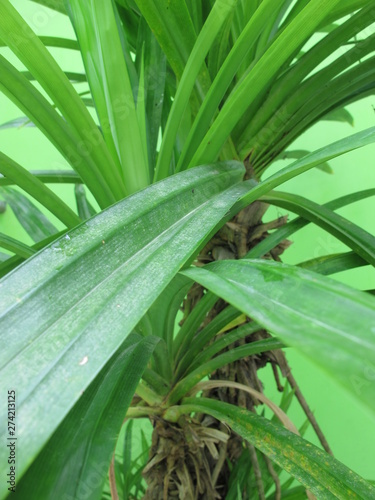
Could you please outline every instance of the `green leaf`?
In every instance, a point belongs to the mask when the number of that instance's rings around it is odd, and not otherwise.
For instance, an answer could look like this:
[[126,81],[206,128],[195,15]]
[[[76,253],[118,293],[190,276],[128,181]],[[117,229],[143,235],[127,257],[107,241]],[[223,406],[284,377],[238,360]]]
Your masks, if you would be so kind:
[[86,220],[97,213],[87,199],[85,189],[82,184],[76,184],[74,188],[75,197],[76,199],[77,209],[79,216],[82,220]]
[[20,223],[28,234],[33,240],[35,242],[41,241],[49,236],[55,235],[59,232],[56,228],[38,208],[27,198],[21,193],[11,188],[0,187],[0,195],[9,205]]
[[[296,487],[289,489],[283,489],[282,487],[282,497],[283,499],[294,500],[305,500],[308,498],[306,494],[306,490],[307,489],[302,486],[296,486]],[[269,496],[268,496],[266,500],[271,500],[275,499],[273,494]]]
[[[250,179],[244,182],[243,186],[249,186],[249,191],[243,196],[237,202],[228,213],[228,220],[252,202],[256,200],[284,182],[312,168],[321,163],[340,155],[371,143],[375,141],[375,127],[373,127],[327,146],[316,151],[295,162],[261,182],[257,183],[254,179]],[[370,254],[373,251],[369,249]]]
[[[167,403],[169,405],[175,404],[188,394],[190,390],[203,379],[211,374],[216,370],[245,357],[277,349],[284,347],[283,343],[276,339],[272,338],[268,338],[266,339],[248,343],[244,345],[230,350],[204,363],[193,370],[184,378],[177,382],[168,396]],[[185,275],[191,277],[188,273]]]
[[[238,142],[239,148],[249,151],[259,142],[262,147],[269,143],[279,131],[300,107],[308,101],[313,105],[317,103],[312,97],[337,74],[335,69],[340,61],[343,65],[341,72],[356,62],[360,56],[353,51],[353,57],[349,51],[341,58],[335,58],[331,64],[325,66],[323,70],[316,72],[312,77],[307,78],[322,62],[351,38],[367,27],[371,23],[370,6],[357,13],[303,54],[300,60],[289,68],[274,84],[267,97],[259,106],[251,120],[246,123]],[[259,141],[256,140],[259,134]]]
[[[80,83],[87,82],[87,78],[85,74],[76,72],[65,71],[64,73],[71,83]],[[20,71],[20,75],[21,74],[26,77],[29,81],[34,81],[38,80],[34,76],[30,71]],[[83,98],[81,102],[84,102]]]
[[[9,362],[17,376],[14,386],[17,393],[18,431],[23,450],[18,459],[17,471],[19,479],[86,388],[115,353],[154,301],[179,270],[203,245],[243,190],[239,183],[244,173],[242,164],[235,162],[201,167],[170,178],[128,198],[87,221],[46,248],[0,282],[2,291],[0,336],[7,347],[0,352],[0,384],[2,392],[9,388]],[[4,446],[0,462],[4,468],[7,464]],[[7,488],[3,482],[1,496]],[[11,336],[12,343],[4,342]],[[48,411],[44,410],[48,400]]]
[[156,160],[159,132],[161,125],[165,88],[167,71],[166,62],[166,58],[154,35],[147,24],[144,18],[142,17],[139,24],[138,39],[138,47],[137,54],[143,53],[144,59],[144,85],[147,127],[147,135],[150,175],[153,179]]
[[[33,185],[33,179],[37,179],[41,181],[46,184],[50,183],[55,184],[55,183],[72,184],[82,184],[82,180],[77,173],[71,170],[32,170],[28,172],[31,176],[31,180],[27,182],[27,186]],[[12,180],[11,178],[0,175],[0,186],[7,186],[16,184],[19,185],[19,179]]]
[[[282,241],[291,235],[309,224],[311,222],[299,217],[280,228],[270,235],[251,250],[249,252],[246,256],[246,258],[259,258],[263,256]],[[347,195],[327,203],[323,206],[331,210],[335,210],[349,204],[375,195],[375,189],[368,189]]]
[[66,14],[65,3],[64,5],[64,0],[31,0],[34,2],[54,10],[63,14]]
[[137,115],[129,71],[124,57],[122,44],[113,3],[96,0],[92,1],[89,8],[86,1],[80,0],[69,0],[71,16],[81,46],[88,78],[97,109],[103,133],[115,162],[120,162],[127,195],[145,187],[150,183],[148,162],[146,145],[143,139],[141,124]]
[[340,108],[333,111],[332,111],[323,117],[323,120],[328,121],[333,121],[347,123],[351,125],[352,126],[354,126],[354,118],[350,112],[346,109],[344,108]]
[[133,467],[132,460],[132,444],[133,430],[134,420],[130,420],[124,425],[126,426],[123,447],[123,465],[124,481],[123,488],[124,498],[130,497],[130,491],[129,484],[132,478],[132,471]]
[[117,200],[123,198],[122,182],[112,158],[98,129],[93,119],[71,83],[43,44],[13,6],[6,0],[2,5],[2,15],[0,19],[0,37],[29,70],[54,102],[70,126],[80,138],[81,146],[85,151],[85,156],[91,157]]
[[[73,50],[79,50],[79,45],[77,41],[75,40],[66,38],[50,36],[39,36],[39,38],[43,43],[45,45],[51,47],[68,49]],[[7,45],[1,40],[0,41],[0,47],[3,47]]]
[[170,164],[178,130],[188,104],[192,90],[196,81],[199,71],[211,46],[224,23],[234,6],[234,1],[228,1],[224,2],[215,2],[215,3],[203,27],[198,36],[185,67],[169,114],[162,141],[155,172],[155,180],[165,178],[168,174]]
[[311,0],[306,7],[279,36],[252,69],[237,86],[225,103],[216,119],[202,141],[189,165],[193,166],[208,161],[214,161],[231,132],[249,106],[256,98],[258,93],[272,81],[285,62],[292,56],[294,52],[314,31],[320,22],[333,7],[337,4],[339,0]]
[[254,413],[226,403],[204,398],[185,398],[183,402],[182,408],[185,413],[195,412],[208,414],[228,425],[238,434],[249,442],[289,473],[320,499],[346,498],[357,498],[369,500],[375,497],[375,488],[362,478],[342,464],[337,460],[302,438]]
[[[27,253],[24,255],[17,254],[13,256],[8,255],[8,259],[0,264],[0,278],[4,277],[7,274],[18,266],[26,259],[30,256],[34,255],[35,253],[66,233],[66,231],[60,231],[60,232],[41,241],[35,244],[30,247],[26,246],[24,249],[22,246],[22,250],[26,250]],[[17,240],[13,240],[17,245],[21,243],[23,246],[22,242],[18,242]],[[6,235],[1,235],[2,239]]]
[[[238,340],[242,339],[251,334],[261,329],[260,325],[259,325],[254,322],[250,322],[235,329],[229,332],[226,332],[225,335],[218,340],[216,340],[211,344],[206,343],[205,347],[196,355],[192,363],[189,368],[189,372],[197,368],[204,363],[208,361],[221,351],[223,351],[230,345]],[[199,335],[197,340],[200,340],[201,335]],[[234,349],[232,349],[233,354]]]
[[[179,0],[134,0],[138,7],[158,41],[164,52],[170,65],[179,80],[182,76],[187,62],[197,37],[186,3]],[[197,93],[201,100],[204,95],[209,85],[210,80],[207,69],[204,66],[197,79],[196,84]],[[223,6],[226,10],[228,2]]]
[[[125,415],[140,379],[154,348],[158,341],[155,337],[140,340],[137,335],[130,334],[117,354],[108,362],[64,420],[59,428],[17,486],[17,495],[31,500],[55,496],[59,498],[79,498],[90,493],[90,498],[100,498],[104,483],[108,474],[109,465],[113,455],[116,441]],[[43,475],[43,481],[39,480]]]
[[241,64],[248,53],[257,41],[266,21],[275,10],[275,4],[274,0],[264,0],[249,21],[224,62],[211,86],[210,87],[195,120],[186,142],[178,163],[177,172],[186,168],[208,129],[213,119],[226,92],[233,80]]
[[[211,321],[203,329],[198,329],[206,314],[198,324],[189,325],[187,329],[182,334],[182,327],[178,335],[184,336],[184,341],[181,345],[177,358],[175,374],[175,379],[179,379],[189,367],[202,364],[196,360],[206,353],[202,351],[219,332],[223,328],[236,318],[242,314],[235,308],[231,307],[227,307],[222,311]],[[219,298],[213,294],[206,293],[205,297],[200,300],[199,304],[203,302],[205,298],[210,298],[213,305]],[[188,317],[185,323],[188,324],[188,320],[193,314],[192,312]],[[198,304],[196,305],[193,311],[197,310]],[[205,361],[211,358],[209,355]],[[208,311],[212,310],[211,306]]]
[[356,11],[357,10],[365,8],[369,5],[367,0],[341,0],[339,4],[335,6],[335,7],[330,14],[328,14],[325,20],[325,24],[333,22],[343,17]]
[[173,348],[174,358],[177,360],[184,355],[190,344],[193,340],[196,333],[200,325],[219,298],[212,294],[205,294],[199,302],[195,306],[192,311],[187,311],[188,316],[186,318],[182,326],[179,330],[173,342]]
[[[4,58],[0,55],[0,90],[17,105],[44,134],[60,152],[77,172],[93,193],[102,208],[115,202],[115,198],[99,169],[88,152],[91,150],[90,141],[82,139],[78,132],[72,129],[47,100],[31,83]],[[96,135],[92,134],[89,138],[93,140]],[[101,134],[97,128],[95,134]]]
[[350,288],[330,279],[297,267],[263,260],[244,260],[237,261],[219,261],[198,269],[192,268],[182,273],[220,296],[279,337],[288,345],[295,347],[342,385],[375,413],[375,384],[373,383],[375,364],[375,298],[367,294]]
[[[20,241],[16,239],[6,235],[0,232],[0,247],[5,249],[16,254],[16,255],[26,259],[36,253],[32,248]],[[8,263],[6,261],[6,266]]]
[[354,252],[347,252],[345,253],[329,255],[320,257],[298,264],[298,266],[323,275],[328,275],[344,271],[350,269],[367,265],[368,263],[361,257]]
[[[255,148],[254,156],[252,160],[255,171],[259,174],[263,171],[273,158],[283,150],[297,137],[314,123],[328,114],[327,113],[357,100],[373,91],[374,83],[374,57],[368,58],[375,48],[375,35],[372,35],[360,42],[351,50],[345,53],[330,64],[314,74],[296,87],[296,91],[283,101],[278,109],[273,108],[271,118],[256,136],[252,135],[251,143],[246,146],[244,151]],[[366,59],[360,64],[355,64],[361,57]],[[363,18],[368,21],[368,15]]]
[[[311,154],[311,152],[306,150],[289,150],[291,151],[286,151],[282,153],[278,159],[300,159],[309,154]],[[333,172],[332,168],[330,166],[327,162],[323,162],[325,163],[319,164],[315,167],[327,173],[332,174]]]
[[149,309],[147,313],[142,319],[136,330],[141,332],[143,336],[152,335],[162,338],[164,342],[159,344],[154,354],[153,359],[152,368],[160,375],[164,377],[168,382],[172,377],[172,372],[173,360],[172,353],[176,316],[181,306],[183,300],[191,285],[190,280],[180,275],[176,275],[169,285]]
[[331,234],[347,245],[370,264],[375,265],[375,237],[355,224],[325,207],[319,205],[301,196],[280,192],[275,191],[263,197],[265,201],[295,212],[325,229]]
[[[48,188],[37,178],[20,165],[4,154],[0,152],[0,171],[8,181],[12,181],[45,207],[69,228],[74,227],[81,222],[80,218],[53,192]],[[0,178],[0,185],[3,185]]]

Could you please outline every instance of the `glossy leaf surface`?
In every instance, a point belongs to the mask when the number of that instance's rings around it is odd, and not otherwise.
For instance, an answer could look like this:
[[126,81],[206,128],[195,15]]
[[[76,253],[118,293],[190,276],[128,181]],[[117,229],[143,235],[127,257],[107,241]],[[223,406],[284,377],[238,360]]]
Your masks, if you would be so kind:
[[23,444],[23,452],[18,461],[18,478],[23,473],[81,394],[119,347],[147,310],[181,267],[199,248],[239,196],[243,167],[240,163],[231,162],[213,167],[209,166],[198,168],[186,175],[179,175],[157,184],[117,204],[86,222],[39,253],[0,282],[2,297],[0,327],[2,341],[11,336],[13,342],[0,352],[0,383],[3,391],[9,385],[9,362],[17,376],[14,385],[18,395],[18,432]]
[[246,260],[237,261],[223,261],[210,264],[204,268],[192,268],[182,273],[222,297],[276,335],[288,345],[295,347],[340,383],[357,398],[375,413],[375,302],[374,297],[350,288],[327,278],[300,268],[268,261]]
[[107,364],[98,376],[83,394],[81,398],[64,420],[62,424],[17,486],[17,495],[31,500],[50,497],[67,498],[81,498],[89,493],[91,498],[101,498],[102,488],[107,476],[116,441],[125,415],[140,378],[159,339],[153,338],[141,339],[136,335],[130,334],[119,351]]
[[320,499],[353,498],[370,500],[374,497],[375,491],[374,487],[334,458],[295,434],[247,410],[239,408],[229,404],[204,398],[187,398],[183,401],[186,412],[201,412],[209,414],[230,426],[233,430],[260,450],[293,476]]

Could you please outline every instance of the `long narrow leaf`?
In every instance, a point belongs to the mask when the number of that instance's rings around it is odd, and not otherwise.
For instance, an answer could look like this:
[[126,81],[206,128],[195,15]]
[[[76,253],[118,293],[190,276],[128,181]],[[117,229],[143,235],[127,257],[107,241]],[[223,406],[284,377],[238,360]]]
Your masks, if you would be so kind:
[[206,413],[229,425],[235,432],[252,444],[293,476],[320,499],[346,498],[355,498],[369,500],[375,496],[375,488],[369,483],[334,458],[295,434],[247,410],[238,408],[229,404],[204,398],[186,398],[182,407],[185,413],[195,412]]
[[282,66],[290,57],[303,41],[307,39],[314,31],[319,23],[333,7],[337,4],[339,0],[311,0],[306,7],[281,34],[249,73],[241,82],[225,103],[218,116],[202,141],[189,165],[193,166],[204,162],[209,157],[212,162],[216,157],[231,132],[248,107],[252,103],[259,93],[274,77]]
[[271,13],[282,3],[277,1],[275,6],[275,0],[265,0],[261,4],[254,15],[250,19],[221,68],[211,86],[195,120],[178,163],[177,171],[185,169],[189,163],[194,153],[209,127],[210,123],[219,107],[220,102],[233,79],[242,61],[253,46],[258,38],[266,21]]
[[[7,259],[0,263],[0,278],[4,277],[7,274],[21,264],[26,259],[34,254],[41,249],[45,247],[58,238],[64,235],[66,231],[60,231],[59,233],[43,240],[30,247],[26,246],[25,250],[27,251],[27,254],[23,256],[17,254],[13,256],[8,256]],[[1,235],[0,238],[4,238],[4,235]]]
[[144,59],[144,70],[145,76],[144,81],[144,85],[147,126],[148,151],[150,174],[150,179],[153,179],[156,160],[158,141],[161,124],[167,73],[166,58],[154,35],[143,17],[141,18],[139,26],[138,37],[138,48],[137,53],[143,53]]
[[171,110],[169,114],[162,142],[155,173],[155,179],[158,180],[166,177],[168,173],[178,129],[189,101],[191,92],[200,69],[205,59],[206,55],[225,21],[226,17],[231,11],[234,6],[234,2],[221,2],[217,1],[214,5],[203,27],[198,36],[186,65],[176,92]]
[[80,218],[52,191],[43,184],[44,183],[6,155],[0,152],[0,172],[4,175],[6,179],[12,181],[18,186],[23,189],[37,201],[41,203],[46,208],[60,220],[69,228],[75,227],[77,225],[81,222]]
[[91,88],[98,111],[102,129],[112,152],[116,157],[116,161],[120,160],[127,194],[131,194],[149,184],[149,171],[145,148],[137,115],[129,72],[123,56],[123,50],[117,25],[113,3],[94,0],[88,8],[87,2],[80,0],[70,0],[71,13],[78,39],[82,42],[84,60]]
[[[263,256],[283,240],[304,227],[311,222],[300,217],[295,219],[268,236],[268,237],[253,248],[246,256],[246,258],[259,258]],[[335,210],[349,204],[375,195],[375,189],[369,189],[349,194],[329,202],[323,206],[331,210]]]
[[[245,357],[264,352],[270,351],[284,347],[282,342],[273,338],[267,338],[267,339],[249,343],[230,350],[210,360],[193,370],[184,378],[179,381],[173,388],[169,395],[167,401],[169,405],[175,404],[188,394],[188,392],[197,384],[216,370]],[[186,276],[192,276],[186,273]]]
[[298,266],[323,275],[328,275],[363,266],[368,264],[365,260],[354,252],[344,252],[346,253],[328,255],[303,262],[298,264]]
[[312,153],[286,167],[258,184],[254,179],[250,179],[243,184],[251,186],[253,188],[241,198],[236,205],[232,207],[230,214],[234,216],[240,210],[278,186],[290,179],[305,172],[321,163],[356,149],[375,142],[375,127],[362,131],[349,137],[331,144]]
[[203,268],[189,269],[183,273],[220,296],[281,338],[287,344],[295,347],[340,383],[358,399],[375,413],[375,385],[373,381],[375,362],[375,301],[374,297],[350,288],[327,278],[300,268],[267,261],[240,260],[215,262]]
[[[116,199],[106,182],[98,167],[90,156],[85,153],[90,150],[91,145],[83,141],[77,131],[73,130],[39,91],[18,71],[4,58],[0,55],[0,90],[13,101],[46,136],[61,153],[78,173],[92,192],[102,208],[114,203]],[[98,129],[95,134],[100,134]],[[96,136],[90,136],[91,140]]]
[[117,172],[114,162],[94,121],[76,91],[46,48],[8,0],[3,0],[2,5],[2,14],[0,18],[0,36],[3,40],[39,82],[60,110],[67,121],[80,137],[86,154],[95,162],[112,191],[116,199],[121,199],[124,194],[121,190],[122,184]]
[[[259,108],[247,127],[243,134],[249,141],[245,148],[249,151],[255,142],[255,138],[259,131],[264,127],[263,139],[270,136],[266,132],[271,128],[267,123],[270,118],[277,114],[279,121],[283,120],[285,122],[288,115],[292,113],[293,102],[300,99],[301,83],[316,67],[336,50],[371,23],[371,17],[370,13],[372,9],[369,5],[364,10],[357,13],[306,52],[302,58],[295,64],[275,83],[265,101]],[[343,63],[348,67],[358,60],[357,54],[353,50],[353,55],[346,53],[343,59]],[[290,96],[291,103],[285,111],[285,106],[281,107]],[[327,75],[327,68],[322,74]],[[307,99],[304,94],[302,101]],[[336,59],[333,64],[337,65]],[[310,90],[310,97],[312,94],[312,90]],[[328,77],[325,81],[329,81]]]
[[[79,50],[79,46],[77,41],[71,39],[59,37],[49,36],[39,36],[40,40],[42,41],[44,45],[51,47],[61,48],[75,50]],[[3,47],[7,45],[1,40],[0,41],[0,47]]]
[[36,253],[32,248],[18,240],[17,240],[0,232],[0,247],[14,253],[18,256],[26,259]]
[[[182,76],[185,66],[196,40],[196,35],[190,15],[185,2],[178,0],[134,0],[154,34],[167,57],[169,63],[179,80]],[[205,94],[209,84],[209,77],[207,69],[204,66],[197,79],[196,86],[198,96],[202,98]]]
[[[82,180],[76,172],[69,170],[31,170],[27,172],[29,172],[33,178],[27,184],[29,186],[33,184],[33,180],[34,178],[39,180],[46,184],[50,183],[55,184],[55,183],[60,184],[82,184]],[[0,186],[19,185],[20,180],[13,180],[8,176],[6,177],[0,174]]]
[[[142,340],[131,334],[126,340],[116,356],[110,360],[73,408],[21,481],[17,486],[17,495],[31,500],[52,497],[63,498],[80,498],[90,492],[90,498],[100,498],[114,450],[116,441],[129,404],[158,339],[150,337]],[[91,480],[95,476],[95,483]]]
[[[23,453],[19,455],[17,471],[19,479],[81,394],[119,347],[157,297],[187,260],[191,259],[211,234],[242,191],[238,184],[244,173],[240,163],[232,162],[214,167],[207,166],[167,179],[117,204],[89,220],[45,249],[1,281],[2,294],[0,335],[6,346],[0,353],[0,383],[3,391],[9,386],[9,363],[18,375],[14,385],[17,392],[18,410],[18,436],[22,439]],[[6,465],[4,447],[0,464]],[[48,400],[48,413],[43,407]],[[13,338],[11,343],[5,342],[5,338]],[[3,483],[1,495],[7,486]]]
[[97,213],[87,199],[85,189],[82,184],[76,184],[74,188],[75,198],[76,198],[77,210],[79,215],[82,220],[86,220]]
[[311,221],[325,229],[331,234],[347,245],[370,264],[375,265],[375,237],[369,233],[345,218],[324,207],[301,196],[288,193],[278,192],[274,191],[268,195],[264,196],[264,200],[278,206],[294,211],[306,219]]
[[7,203],[11,208],[20,223],[31,238],[36,242],[40,241],[50,236],[55,235],[58,233],[57,229],[37,207],[25,196],[21,193],[11,188],[0,188],[0,195]]

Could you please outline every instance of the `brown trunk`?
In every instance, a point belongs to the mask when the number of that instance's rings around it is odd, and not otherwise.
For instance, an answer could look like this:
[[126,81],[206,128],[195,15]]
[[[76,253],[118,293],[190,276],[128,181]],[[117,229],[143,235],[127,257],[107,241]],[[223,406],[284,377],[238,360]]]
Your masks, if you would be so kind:
[[[243,440],[218,421],[210,417],[200,415],[193,419],[185,417],[176,424],[172,424],[159,419],[155,420],[149,462],[144,472],[144,476],[148,485],[145,500],[167,500],[173,498],[184,500],[210,500],[225,498],[228,488],[230,469],[228,463],[235,464],[245,449]],[[198,256],[196,265],[203,265],[214,260],[243,258],[250,249],[268,236],[268,231],[280,227],[286,223],[287,217],[282,217],[265,224],[261,221],[269,205],[258,200],[240,212],[215,235]],[[238,382],[262,392],[262,384],[258,377],[258,369],[270,362],[274,367],[279,366],[282,373],[286,376],[287,367],[283,353],[279,350],[271,353],[244,358],[214,372],[210,378]],[[247,393],[229,388],[217,388],[206,392],[204,396],[233,404],[252,411],[259,402]],[[182,324],[203,295],[203,288],[195,284],[188,294],[183,304],[184,316]],[[262,498],[260,473],[255,450],[251,446],[245,451],[250,453],[258,494]],[[200,327],[201,329],[228,305],[220,299],[209,313]],[[264,258],[276,260],[291,243],[285,240],[270,251]],[[237,346],[270,336],[262,330],[236,343]],[[279,489],[277,476],[268,459],[267,467]]]

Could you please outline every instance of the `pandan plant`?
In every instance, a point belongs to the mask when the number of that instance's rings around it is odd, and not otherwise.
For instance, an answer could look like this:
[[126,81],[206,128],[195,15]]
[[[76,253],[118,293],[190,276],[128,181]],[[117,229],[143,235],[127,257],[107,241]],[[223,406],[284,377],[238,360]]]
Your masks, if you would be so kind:
[[[373,413],[375,409],[375,299],[370,293],[349,288],[327,275],[375,263],[375,237],[335,212],[338,208],[374,195],[374,189],[353,193],[322,206],[308,199],[309,189],[297,196],[281,190],[284,182],[316,167],[327,171],[330,159],[375,142],[375,128],[365,130],[315,151],[294,151],[292,143],[318,120],[351,121],[345,106],[375,92],[374,2],[364,0],[36,0],[39,4],[64,14],[75,30],[76,40],[38,35],[8,0],[0,0],[0,39],[24,65],[21,71],[0,55],[0,89],[20,110],[20,118],[7,126],[27,124],[37,127],[65,159],[64,169],[32,171],[0,152],[1,195],[34,240],[33,246],[1,233],[1,257],[1,393],[2,397],[1,498],[14,494],[23,499],[156,499],[375,498],[375,486],[336,460],[287,363],[287,347],[292,347],[311,359]],[[290,243],[288,237],[311,222],[346,244],[348,251],[316,258],[293,266],[281,262]],[[48,50],[54,46],[80,52],[85,72],[63,72]],[[260,368],[270,363],[282,398],[272,402],[264,392]],[[286,413],[295,397],[306,411],[307,421],[299,430]],[[76,206],[71,206],[54,192],[53,183],[65,183],[75,190]],[[270,205],[298,215],[296,219],[263,220]],[[323,446],[316,447],[302,437],[308,425],[312,425]],[[10,473],[8,442],[16,442],[15,478]],[[14,391],[16,418],[4,402],[8,391]],[[277,168],[271,176],[267,170],[280,157],[294,160]],[[47,216],[55,215],[65,228],[60,232]],[[140,444],[132,453],[132,437],[137,430]],[[144,431],[144,418],[152,423],[152,437]],[[324,173],[317,172],[317,182],[323,182]],[[45,207],[43,214],[33,200]]]

